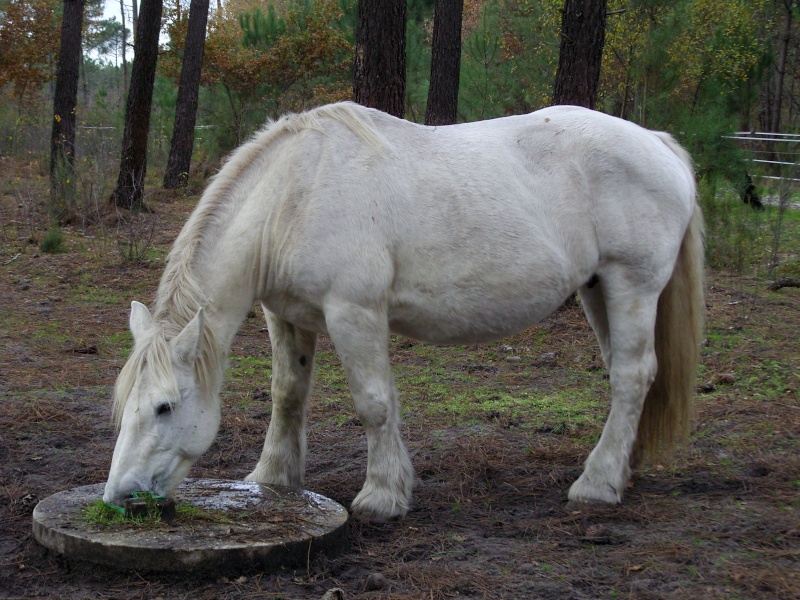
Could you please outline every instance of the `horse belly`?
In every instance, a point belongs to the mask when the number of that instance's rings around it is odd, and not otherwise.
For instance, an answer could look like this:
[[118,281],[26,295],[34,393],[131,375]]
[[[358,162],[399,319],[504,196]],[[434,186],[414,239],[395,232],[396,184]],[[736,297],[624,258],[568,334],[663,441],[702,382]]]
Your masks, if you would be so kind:
[[[567,245],[556,235],[535,226],[524,228],[524,218],[506,221],[502,227],[487,228],[489,234],[475,226],[472,231],[441,243],[410,247],[395,256],[393,281],[388,294],[389,328],[394,332],[432,343],[468,343],[500,339],[535,324],[556,310],[573,291],[590,278],[597,266],[596,251],[588,240],[581,239]],[[427,240],[442,239],[432,232]],[[504,237],[496,231],[506,231]]]
[[444,293],[431,294],[417,290],[396,295],[389,308],[389,326],[392,332],[428,342],[445,344],[482,342],[501,339],[533,325],[548,316],[562,303],[567,293],[554,290],[547,293],[517,295],[505,293],[498,294],[496,289],[483,288],[479,290],[462,291],[451,289]]

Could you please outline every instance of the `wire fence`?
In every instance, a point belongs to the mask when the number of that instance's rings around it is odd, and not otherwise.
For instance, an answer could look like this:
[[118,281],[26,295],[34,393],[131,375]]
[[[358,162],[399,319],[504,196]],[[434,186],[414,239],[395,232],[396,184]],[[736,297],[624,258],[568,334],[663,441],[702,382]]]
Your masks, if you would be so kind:
[[728,139],[736,140],[740,146],[749,152],[751,160],[758,167],[752,175],[756,177],[787,182],[800,182],[800,134],[764,132],[738,132],[724,137]]

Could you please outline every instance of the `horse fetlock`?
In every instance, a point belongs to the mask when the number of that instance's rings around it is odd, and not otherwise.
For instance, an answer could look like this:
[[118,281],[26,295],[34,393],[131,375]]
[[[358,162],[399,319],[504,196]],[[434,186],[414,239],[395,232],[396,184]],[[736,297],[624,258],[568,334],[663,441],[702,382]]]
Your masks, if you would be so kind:
[[371,522],[385,522],[400,518],[406,515],[410,509],[411,493],[410,489],[406,490],[395,489],[388,487],[380,487],[367,482],[353,501],[351,507],[354,516],[361,520]]
[[368,472],[367,479],[362,489],[354,500],[351,506],[354,515],[358,518],[366,521],[383,522],[404,516],[410,510],[412,493],[415,479],[412,465],[405,448],[401,445],[394,461],[386,465],[386,470],[382,472],[376,469],[373,462],[372,473]]

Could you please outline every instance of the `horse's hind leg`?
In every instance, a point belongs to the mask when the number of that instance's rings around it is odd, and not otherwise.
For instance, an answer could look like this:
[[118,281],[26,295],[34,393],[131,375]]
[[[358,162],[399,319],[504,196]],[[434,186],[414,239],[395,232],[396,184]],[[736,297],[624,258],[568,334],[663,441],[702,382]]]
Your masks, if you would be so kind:
[[579,290],[579,297],[585,314],[595,334],[599,344],[603,360],[607,368],[610,369],[611,363],[611,355],[609,333],[609,326],[604,297],[602,290],[602,283],[596,281],[592,287],[584,285]]
[[264,309],[272,348],[272,414],[262,453],[255,470],[247,476],[246,480],[297,487],[303,486],[306,450],[306,404],[311,389],[313,365],[316,347],[317,335],[294,326]]
[[363,487],[352,503],[352,510],[358,517],[368,520],[381,521],[405,515],[409,508],[414,476],[412,464],[399,432],[399,409],[398,394],[393,381],[388,353],[389,331],[385,313],[356,305],[336,302],[326,306],[326,320],[328,331],[345,368],[357,413],[365,429],[368,443],[368,458],[366,479]]
[[[602,290],[608,327],[608,348],[603,354],[609,368],[612,397],[611,410],[599,442],[587,459],[583,474],[570,488],[569,499],[573,502],[614,504],[620,502],[630,476],[630,458],[636,438],[645,396],[655,376],[656,364],[654,345],[654,332],[658,295],[659,291],[635,289],[624,283],[625,277],[619,277],[620,285],[615,288],[606,280]],[[594,329],[602,331],[604,317],[596,313],[601,306],[595,295],[589,311]]]

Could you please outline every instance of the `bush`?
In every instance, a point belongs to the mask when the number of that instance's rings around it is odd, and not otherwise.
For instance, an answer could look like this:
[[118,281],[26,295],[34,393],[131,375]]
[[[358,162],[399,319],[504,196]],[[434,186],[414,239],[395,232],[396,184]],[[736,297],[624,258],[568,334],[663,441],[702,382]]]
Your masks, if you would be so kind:
[[64,244],[65,239],[62,231],[60,227],[56,225],[52,225],[42,237],[39,243],[39,248],[43,253],[48,254],[61,253],[66,251]]

